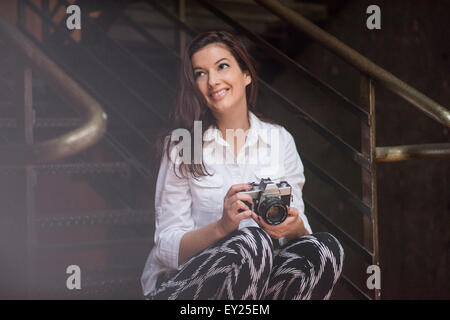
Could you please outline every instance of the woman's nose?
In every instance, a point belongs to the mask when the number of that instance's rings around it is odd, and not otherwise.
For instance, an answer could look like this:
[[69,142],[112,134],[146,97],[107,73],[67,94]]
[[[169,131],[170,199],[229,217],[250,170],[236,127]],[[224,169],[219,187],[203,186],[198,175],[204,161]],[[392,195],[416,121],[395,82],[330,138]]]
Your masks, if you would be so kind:
[[218,76],[215,72],[210,72],[208,78],[208,84],[209,88],[214,88],[218,83],[219,85],[220,80]]

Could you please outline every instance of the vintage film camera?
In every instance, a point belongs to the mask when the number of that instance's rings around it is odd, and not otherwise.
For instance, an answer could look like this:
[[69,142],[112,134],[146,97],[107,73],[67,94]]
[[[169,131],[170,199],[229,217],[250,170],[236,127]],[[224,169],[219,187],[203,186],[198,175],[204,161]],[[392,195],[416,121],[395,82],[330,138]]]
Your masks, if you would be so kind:
[[240,191],[241,193],[248,194],[253,198],[253,205],[246,201],[244,202],[250,209],[263,218],[266,223],[272,225],[277,225],[281,223],[286,219],[288,212],[287,208],[290,204],[291,200],[291,186],[286,181],[282,181],[278,184],[274,182],[269,178],[266,179],[262,178],[259,184],[254,182],[249,184],[253,188],[245,191]]

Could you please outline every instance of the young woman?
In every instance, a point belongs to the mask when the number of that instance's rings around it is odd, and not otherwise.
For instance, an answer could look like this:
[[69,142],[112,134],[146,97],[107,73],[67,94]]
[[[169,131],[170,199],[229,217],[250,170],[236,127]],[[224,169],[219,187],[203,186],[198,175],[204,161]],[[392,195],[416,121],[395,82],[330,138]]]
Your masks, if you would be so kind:
[[[254,67],[244,46],[236,37],[226,32],[206,32],[195,37],[187,47],[183,61],[176,105],[171,117],[170,131],[182,128],[193,136],[190,142],[167,136],[163,143],[164,149],[156,187],[155,212],[156,217],[155,244],[147,260],[141,280],[146,299],[328,299],[342,269],[344,253],[340,244],[330,233],[313,233],[304,212],[302,193],[304,182],[303,167],[292,135],[281,126],[263,120],[255,115],[257,88],[257,80]],[[252,196],[241,192],[251,189],[250,182],[259,183],[261,178],[270,178],[275,182],[286,181],[292,186],[292,201],[288,207],[288,217],[278,225],[269,224],[245,204],[253,204]],[[200,161],[185,161],[197,150],[201,147]],[[200,140],[196,137],[195,121],[200,121],[203,129]],[[282,247],[274,248],[274,239],[279,240]]]

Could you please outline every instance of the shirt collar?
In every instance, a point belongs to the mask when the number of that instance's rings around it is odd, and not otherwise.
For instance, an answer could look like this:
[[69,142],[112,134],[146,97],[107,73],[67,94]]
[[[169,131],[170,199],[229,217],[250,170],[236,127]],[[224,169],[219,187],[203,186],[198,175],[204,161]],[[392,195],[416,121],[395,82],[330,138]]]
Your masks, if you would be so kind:
[[[249,116],[250,128],[248,133],[247,138],[248,145],[252,145],[258,141],[258,138],[262,140],[265,144],[270,145],[270,136],[269,127],[265,125],[265,123],[258,118],[255,114],[249,111]],[[222,144],[227,144],[223,138],[219,129],[214,126],[210,126],[205,132],[203,136],[203,141],[211,141],[213,140]]]

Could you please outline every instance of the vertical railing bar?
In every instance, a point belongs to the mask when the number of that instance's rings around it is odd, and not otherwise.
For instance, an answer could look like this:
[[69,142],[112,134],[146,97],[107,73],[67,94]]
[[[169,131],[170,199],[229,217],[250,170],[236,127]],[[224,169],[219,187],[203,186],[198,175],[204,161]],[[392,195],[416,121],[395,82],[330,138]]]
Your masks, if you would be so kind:
[[32,84],[33,80],[32,78],[33,76],[31,67],[25,65],[24,69],[24,106],[25,110],[24,117],[24,123],[25,143],[29,145],[34,144],[34,136],[33,132],[34,124],[34,120],[33,99]]
[[[375,90],[373,80],[365,74],[361,74],[360,87],[361,106],[366,109],[369,115],[369,120],[368,125],[361,121],[361,152],[366,155],[369,160],[369,170],[361,170],[362,184],[362,198],[365,203],[369,204],[371,211],[371,217],[363,217],[365,247],[371,247],[373,253],[372,260],[372,264],[379,267],[378,227],[377,189],[376,160],[376,141],[375,96]],[[380,289],[374,289],[374,295],[376,300],[381,299],[381,293]]]
[[34,190],[37,180],[36,173],[34,169],[33,165],[26,165],[26,203],[27,221],[26,219],[27,227],[27,273],[28,277],[27,281],[28,285],[28,298],[33,299],[36,292],[35,282],[36,278],[36,253],[35,248],[37,241],[35,226],[35,195]]
[[[35,292],[34,282],[35,278],[35,267],[36,259],[34,247],[36,240],[35,227],[34,223],[35,217],[35,205],[34,196],[35,178],[34,165],[25,165],[25,190],[26,208],[27,240],[27,255],[28,297],[32,299]],[[30,145],[34,144],[34,136],[33,132],[34,122],[33,97],[33,83],[32,78],[33,76],[31,67],[25,66],[23,69],[23,75],[21,85],[23,85],[24,119],[24,132],[25,144]]]
[[[27,165],[23,168],[25,207],[24,218],[26,222],[26,228],[24,232],[26,233],[25,249],[26,293],[28,298],[32,298],[35,290],[34,286],[35,274],[35,253],[33,245],[36,241],[34,225],[34,196],[35,174],[34,169],[32,165]],[[17,129],[21,131],[19,134],[22,140],[28,145],[33,144],[34,140],[33,130],[34,120],[32,83],[32,71],[31,67],[27,66],[17,58],[17,65],[19,72],[16,83],[19,89],[16,98],[20,110],[20,115],[17,119]],[[26,29],[26,24],[25,3],[20,0],[17,3],[17,26]]]

